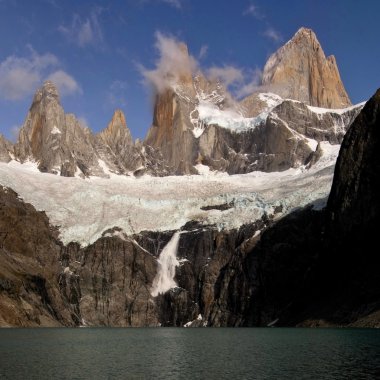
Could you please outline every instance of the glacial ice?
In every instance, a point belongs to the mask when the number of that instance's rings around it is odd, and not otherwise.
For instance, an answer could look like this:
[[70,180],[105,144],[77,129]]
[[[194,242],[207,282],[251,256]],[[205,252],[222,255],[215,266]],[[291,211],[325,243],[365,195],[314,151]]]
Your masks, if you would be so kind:
[[[39,172],[36,163],[30,162],[22,164],[18,162],[0,163],[0,184],[12,188],[24,201],[32,204],[37,210],[46,212],[51,224],[59,227],[61,241],[65,244],[75,240],[83,246],[89,245],[101,237],[103,232],[118,226],[127,236],[144,230],[155,231],[179,230],[187,221],[195,220],[204,225],[213,225],[221,230],[237,228],[244,224],[253,222],[266,213],[271,214],[276,206],[281,205],[284,213],[313,202],[322,208],[330,190],[335,163],[340,146],[322,142],[321,147],[324,155],[309,169],[301,167],[280,172],[266,173],[262,172],[234,175],[207,170],[203,165],[199,167],[201,175],[158,177],[145,176],[138,178],[117,175],[113,174],[110,178],[93,177],[85,179],[70,177],[65,177]],[[226,211],[214,210],[201,210],[205,206],[219,205],[226,203],[234,206]]]

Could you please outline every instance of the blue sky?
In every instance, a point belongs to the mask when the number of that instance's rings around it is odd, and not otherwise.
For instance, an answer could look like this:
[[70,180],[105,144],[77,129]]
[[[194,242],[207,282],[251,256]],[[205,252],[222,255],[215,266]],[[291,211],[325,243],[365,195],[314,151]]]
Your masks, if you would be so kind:
[[73,113],[96,132],[107,126],[115,108],[121,108],[126,113],[127,123],[135,138],[143,138],[152,121],[152,94],[149,86],[144,85],[143,72],[154,69],[160,54],[156,46],[162,49],[173,41],[185,41],[198,67],[207,72],[218,69],[228,69],[224,79],[234,77],[233,90],[241,96],[257,78],[268,56],[289,39],[302,25],[314,29],[326,55],[336,55],[342,79],[353,103],[368,99],[379,86],[380,46],[378,39],[378,16],[380,12],[380,2],[373,0],[356,1],[346,0],[290,0],[286,1],[264,0],[117,0],[113,1],[57,0],[0,0],[0,132],[12,140],[23,122],[35,91],[44,80],[50,77],[59,84],[62,103],[66,112]]

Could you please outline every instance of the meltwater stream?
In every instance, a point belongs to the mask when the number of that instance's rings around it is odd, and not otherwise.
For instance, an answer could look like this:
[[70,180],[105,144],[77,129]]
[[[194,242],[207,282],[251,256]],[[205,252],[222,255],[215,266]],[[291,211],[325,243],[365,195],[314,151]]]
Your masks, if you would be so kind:
[[164,293],[172,288],[178,287],[174,279],[175,275],[176,267],[180,264],[176,256],[178,248],[179,240],[181,232],[177,231],[163,249],[158,259],[158,271],[156,277],[154,278],[151,290],[151,295],[154,297]]

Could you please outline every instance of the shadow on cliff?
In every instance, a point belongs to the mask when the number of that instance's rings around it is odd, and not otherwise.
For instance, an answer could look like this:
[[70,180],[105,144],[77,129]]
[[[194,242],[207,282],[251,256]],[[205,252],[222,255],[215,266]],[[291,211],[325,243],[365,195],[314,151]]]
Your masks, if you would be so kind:
[[309,208],[288,215],[262,234],[260,241],[245,259],[244,267],[253,297],[245,314],[244,325],[265,325],[270,324],[287,326],[292,325],[326,326],[331,325],[374,326],[380,325],[380,284],[378,272],[380,257],[376,249],[378,242],[377,236],[380,214],[380,89],[365,106],[348,131],[343,142],[336,166],[332,188],[326,209],[317,212]]

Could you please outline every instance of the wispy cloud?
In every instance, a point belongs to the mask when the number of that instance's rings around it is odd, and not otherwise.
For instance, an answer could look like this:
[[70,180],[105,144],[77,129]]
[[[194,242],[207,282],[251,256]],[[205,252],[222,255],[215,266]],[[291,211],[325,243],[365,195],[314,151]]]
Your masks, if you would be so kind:
[[226,65],[228,66],[218,67],[214,66],[206,70],[206,73],[209,78],[218,80],[226,86],[232,93],[235,97],[239,99],[251,94],[259,89],[261,84],[262,75],[262,71],[257,68],[252,70],[241,68],[236,67],[231,65]]
[[[203,71],[208,79],[220,81],[235,97],[240,98],[253,93],[260,88],[262,76],[262,72],[257,68],[253,69],[242,68],[229,64],[219,66],[203,67],[201,71],[198,61],[193,56],[188,53],[186,45],[172,36],[164,35],[157,31],[155,45],[159,56],[155,64],[155,68],[150,70],[141,65],[137,66],[144,79],[144,84],[150,86],[157,93],[161,93],[180,81],[183,76],[193,75]],[[207,53],[206,45],[200,49]]]
[[73,77],[64,71],[62,70],[58,70],[49,75],[47,79],[51,80],[58,88],[61,96],[64,96],[73,94],[78,93],[82,94],[82,89]]
[[225,66],[221,67],[214,66],[210,68],[206,71],[208,78],[220,80],[226,87],[244,82],[244,75],[242,69],[240,69],[230,65]]
[[262,34],[265,37],[277,43],[283,41],[283,37],[280,32],[275,29],[267,19],[265,15],[258,6],[251,2],[248,6],[243,12],[244,17],[245,16],[251,16],[257,19],[262,21],[266,27],[266,28]]
[[252,16],[256,18],[256,19],[260,19],[264,18],[263,14],[260,10],[259,7],[252,3],[243,11],[243,15],[246,16]]
[[280,32],[273,28],[273,27],[269,27],[264,31],[263,35],[268,38],[275,42],[279,42],[283,41],[283,37]]
[[128,88],[127,82],[119,80],[114,80],[110,85],[107,91],[106,96],[106,104],[111,107],[114,108],[119,108],[126,107],[127,104],[126,99],[126,92],[127,86]]
[[79,123],[79,125],[83,128],[89,128],[89,124],[87,118],[83,116],[79,116],[78,118],[77,116],[77,119]]
[[185,0],[136,0],[136,1],[139,5],[144,6],[148,4],[156,3],[157,4],[166,4],[170,6],[179,10],[183,8],[183,1]]
[[13,125],[10,129],[11,140],[14,142],[16,142],[18,139],[20,130],[22,126],[23,125]]
[[181,0],[160,0],[160,1],[169,5],[175,8],[180,9],[182,8],[182,4]]
[[7,57],[4,61],[0,62],[0,97],[9,100],[19,100],[24,98],[34,92],[37,86],[41,84],[43,80],[51,76],[55,77],[58,81],[57,85],[60,90],[63,91],[62,95],[66,95],[78,92],[80,88],[76,81],[68,74],[64,71],[59,69],[60,63],[58,59],[55,55],[50,53],[40,54],[35,51],[32,46],[27,45],[28,54],[23,57],[12,55]]
[[81,47],[85,47],[89,45],[96,46],[101,46],[104,42],[104,38],[102,29],[100,24],[99,17],[103,9],[97,7],[92,10],[88,16],[83,18],[76,14],[73,15],[71,25],[60,25],[58,29],[69,41]]
[[138,68],[144,79],[144,83],[151,85],[159,94],[179,80],[182,76],[191,75],[195,72],[198,66],[198,63],[195,58],[188,54],[186,45],[176,39],[175,37],[162,34],[161,32],[156,32],[155,36],[156,38],[155,46],[160,56],[156,62],[156,68],[152,70],[146,69],[143,65],[138,65]]
[[59,4],[57,0],[43,0],[44,2],[53,7],[57,9],[62,9],[62,8]]
[[198,57],[198,59],[202,59],[203,58],[207,55],[208,51],[208,45],[202,45],[199,52]]
[[253,69],[255,70],[251,70],[246,73],[245,74],[245,79],[242,85],[237,88],[236,89],[234,93],[236,97],[240,99],[253,93],[259,90],[261,85],[262,79],[262,71],[258,68]]

